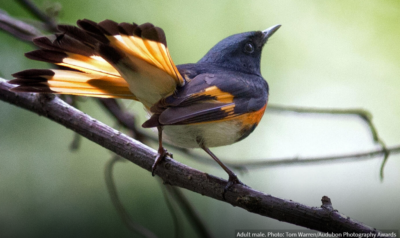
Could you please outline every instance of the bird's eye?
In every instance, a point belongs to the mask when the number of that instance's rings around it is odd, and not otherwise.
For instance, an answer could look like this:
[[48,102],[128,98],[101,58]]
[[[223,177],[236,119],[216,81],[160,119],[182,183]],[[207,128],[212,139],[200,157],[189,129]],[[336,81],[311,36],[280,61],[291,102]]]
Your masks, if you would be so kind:
[[254,45],[251,43],[246,43],[244,47],[244,52],[249,53],[253,53],[254,51]]

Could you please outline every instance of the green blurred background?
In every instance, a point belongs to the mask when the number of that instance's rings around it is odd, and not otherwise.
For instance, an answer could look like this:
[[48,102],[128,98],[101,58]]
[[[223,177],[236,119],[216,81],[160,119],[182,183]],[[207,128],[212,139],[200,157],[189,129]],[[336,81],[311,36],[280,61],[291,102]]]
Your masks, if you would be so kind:
[[[87,18],[96,21],[107,19],[138,23],[151,22],[165,30],[170,51],[176,64],[196,62],[218,41],[232,34],[247,31],[265,29],[275,24],[282,24],[281,28],[270,40],[264,49],[262,60],[262,73],[271,86],[270,103],[305,107],[352,108],[364,108],[371,112],[380,135],[387,145],[400,145],[400,66],[400,1],[324,1],[312,0],[304,1],[290,0],[160,1],[99,0],[81,1],[38,1],[40,7],[62,7],[58,17],[60,23],[74,24],[77,19]],[[72,131],[37,115],[0,101],[0,237],[132,237],[132,233],[122,224],[109,199],[104,182],[103,171],[106,162],[113,154],[83,138],[79,151],[71,152],[69,147],[74,135]],[[252,170],[240,175],[242,181],[253,188],[282,198],[289,199],[311,206],[320,206],[322,195],[330,196],[335,208],[352,218],[379,229],[400,229],[400,172],[400,155],[392,155],[387,163],[384,182],[380,182],[379,171],[382,158],[328,164],[287,166]],[[257,129],[248,139],[234,145],[212,149],[216,154],[233,162],[254,159],[331,155],[372,150],[379,147],[373,143],[368,127],[359,119],[351,116],[325,116],[267,113]],[[128,162],[117,164],[115,171],[118,191],[128,211],[136,221],[162,237],[173,237],[173,223],[157,181],[147,172]],[[234,237],[234,229],[297,229],[296,226],[252,214],[228,204],[189,192],[184,191],[216,237]],[[11,73],[29,68],[50,66],[26,59],[22,54],[35,48],[0,31],[0,76],[9,79]],[[116,124],[91,98],[78,104],[82,111],[112,126]],[[219,167],[201,164],[171,149],[178,161],[211,174],[226,178],[226,174]],[[2,0],[0,7],[13,16],[26,19],[33,18],[14,1]],[[180,221],[184,228],[184,237],[195,237],[195,233],[182,215]],[[146,119],[139,103],[127,102],[128,107],[142,114],[138,126]]]

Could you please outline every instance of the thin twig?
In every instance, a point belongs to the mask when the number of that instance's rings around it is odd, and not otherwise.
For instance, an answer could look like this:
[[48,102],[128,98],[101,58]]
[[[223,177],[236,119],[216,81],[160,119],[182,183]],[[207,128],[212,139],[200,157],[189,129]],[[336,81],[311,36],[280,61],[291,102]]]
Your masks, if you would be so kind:
[[0,11],[0,29],[8,33],[21,40],[31,42],[33,38],[34,38],[41,35],[41,32],[31,25],[24,22],[11,17],[5,12],[1,10]]
[[385,149],[380,149],[363,152],[346,154],[333,156],[304,157],[304,158],[299,157],[293,158],[289,158],[267,159],[269,160],[264,159],[248,161],[242,163],[238,162],[239,163],[230,163],[231,165],[236,166],[244,166],[252,169],[269,167],[287,165],[312,164],[322,163],[337,162],[341,162],[345,160],[349,161],[352,160],[357,160],[357,161],[375,158],[380,156],[385,155],[386,152],[390,152],[392,154],[396,154],[400,153],[400,145],[395,146]]
[[175,233],[175,237],[177,238],[182,237],[183,229],[181,229],[182,226],[178,216],[176,208],[174,208],[174,207],[169,196],[169,191],[168,191],[166,186],[164,186],[163,181],[160,179],[158,179],[159,183],[161,187],[164,198],[166,202],[167,207],[171,214],[174,226]]
[[213,237],[210,232],[205,225],[203,221],[198,214],[191,204],[186,198],[179,188],[172,186],[166,185],[166,188],[169,193],[174,197],[176,202],[178,202],[192,225],[196,231],[196,234],[203,238],[211,238]]
[[55,19],[49,16],[45,13],[32,2],[29,0],[17,0],[20,4],[30,12],[34,14],[37,18],[43,22],[48,26],[48,30],[52,32],[56,32],[58,31],[57,26]]
[[362,109],[330,109],[322,108],[300,107],[288,106],[278,105],[268,105],[268,110],[265,111],[268,112],[289,112],[302,113],[323,114],[346,115],[355,115],[359,117],[367,123],[370,129],[373,139],[376,143],[380,143],[380,140],[376,129],[373,123],[372,122],[372,114],[366,110]]
[[81,136],[79,134],[75,133],[74,134],[72,141],[69,146],[69,149],[72,151],[77,151],[79,149],[81,141]]
[[108,192],[110,196],[111,200],[121,219],[125,224],[127,228],[136,234],[138,234],[144,237],[151,238],[158,238],[154,233],[142,226],[134,222],[130,216],[126,211],[119,198],[116,188],[113,176],[113,168],[116,162],[122,159],[117,156],[113,156],[107,163],[105,167],[104,174]]
[[135,116],[133,113],[129,113],[122,109],[121,105],[119,104],[117,100],[113,99],[104,99],[100,98],[96,100],[117,120],[119,124],[132,131],[133,135],[132,137],[140,141],[143,141],[147,139],[147,136],[145,135],[137,129],[135,122],[137,121]]
[[384,175],[384,168],[389,157],[391,153],[395,152],[394,151],[389,149],[385,147],[383,150],[384,150],[384,156],[383,160],[381,164],[380,171],[380,177],[381,181],[383,181]]
[[375,143],[379,144],[384,152],[384,158],[381,165],[380,172],[380,177],[383,181],[384,173],[384,167],[389,157],[390,153],[386,145],[383,141],[379,136],[375,126],[372,121],[373,116],[370,112],[364,109],[328,109],[320,108],[300,107],[277,105],[269,105],[268,108],[270,110],[266,110],[266,112],[284,112],[307,113],[327,114],[340,115],[354,115],[359,117],[367,124],[370,129],[372,137]]

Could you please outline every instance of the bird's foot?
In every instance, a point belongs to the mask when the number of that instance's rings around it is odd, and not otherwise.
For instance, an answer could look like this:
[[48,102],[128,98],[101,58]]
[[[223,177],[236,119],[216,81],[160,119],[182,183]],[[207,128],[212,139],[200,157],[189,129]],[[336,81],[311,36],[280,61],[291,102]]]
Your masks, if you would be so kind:
[[156,155],[155,161],[152,166],[152,176],[156,175],[154,173],[156,168],[158,164],[162,162],[166,156],[168,156],[172,158],[173,158],[173,154],[169,153],[165,148],[161,147],[158,150],[157,157]]
[[248,187],[248,186],[243,183],[238,179],[236,175],[232,173],[233,174],[229,174],[229,177],[227,185],[225,187],[222,195],[224,200],[225,200],[225,195],[228,190],[233,186],[237,184]]

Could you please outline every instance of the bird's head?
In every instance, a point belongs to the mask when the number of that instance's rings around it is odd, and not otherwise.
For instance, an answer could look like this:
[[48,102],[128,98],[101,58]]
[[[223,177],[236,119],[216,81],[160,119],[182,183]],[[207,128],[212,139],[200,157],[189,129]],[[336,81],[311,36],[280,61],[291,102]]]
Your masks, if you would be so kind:
[[215,64],[220,66],[247,73],[261,75],[260,68],[261,53],[263,47],[271,35],[272,35],[279,29],[281,25],[275,25],[263,31],[255,31],[236,34],[228,37],[219,42],[212,48],[209,51],[198,63],[206,63]]

